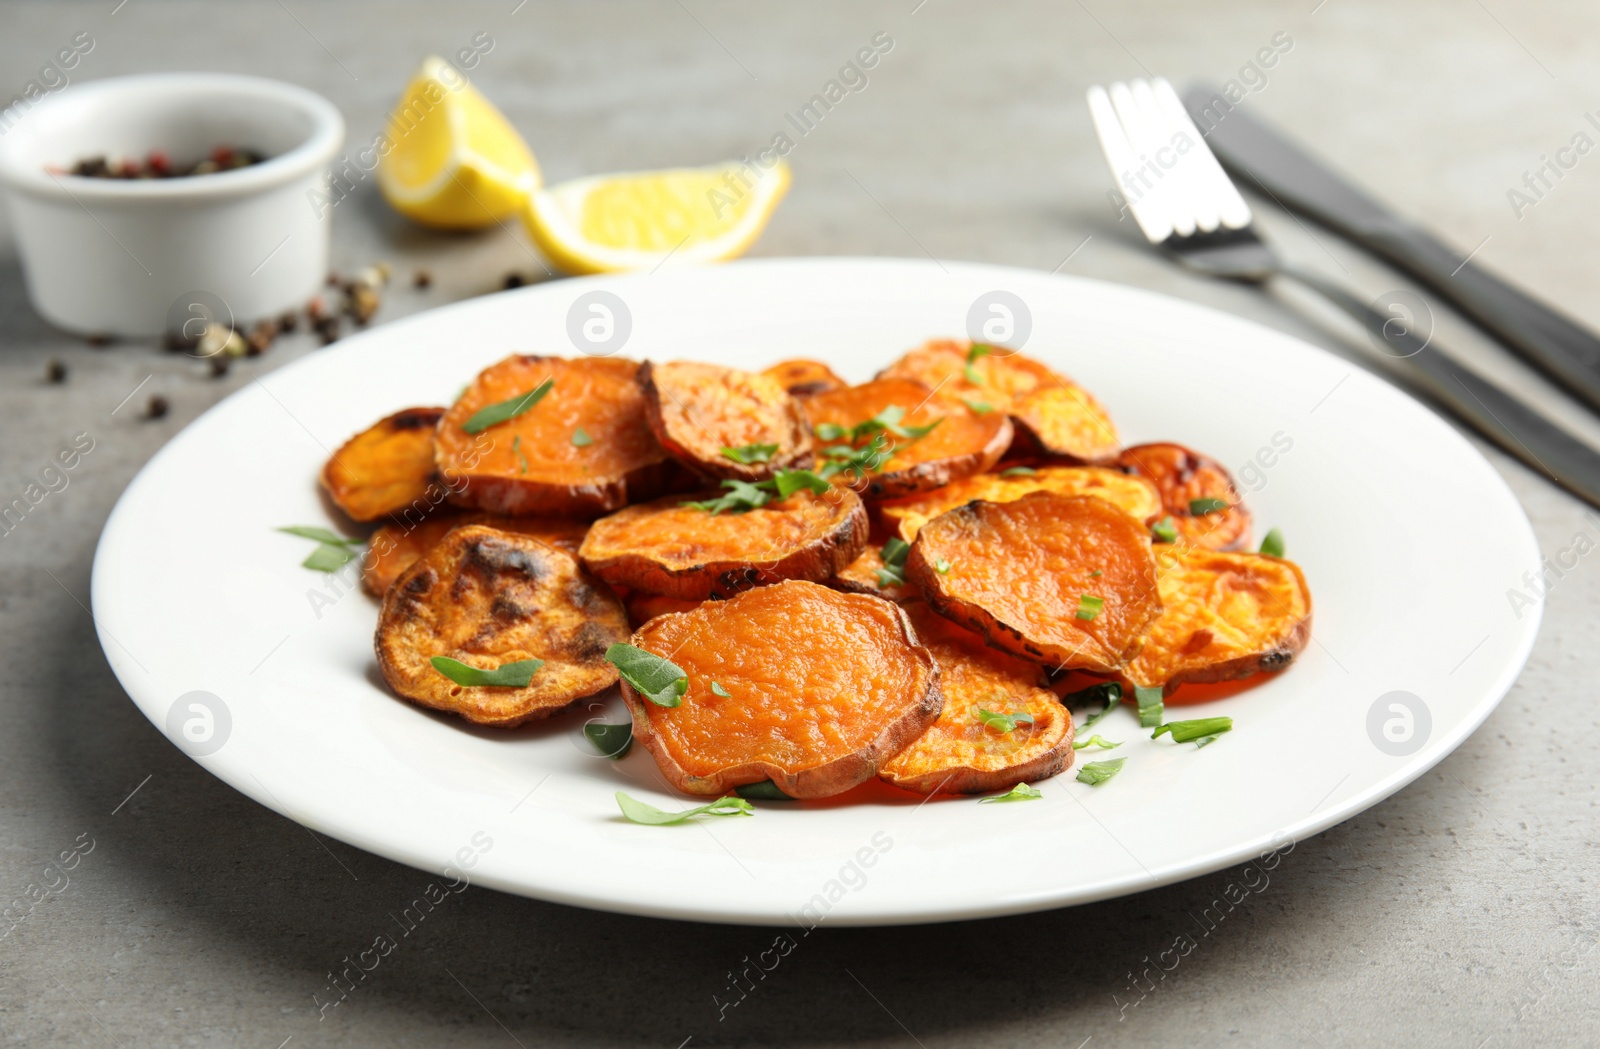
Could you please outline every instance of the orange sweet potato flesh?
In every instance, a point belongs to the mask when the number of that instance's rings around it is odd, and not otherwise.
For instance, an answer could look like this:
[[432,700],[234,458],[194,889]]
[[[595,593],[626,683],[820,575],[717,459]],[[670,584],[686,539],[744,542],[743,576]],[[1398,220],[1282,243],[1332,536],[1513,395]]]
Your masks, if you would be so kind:
[[763,374],[779,382],[794,397],[805,397],[845,387],[847,383],[830,369],[826,363],[808,359],[790,359],[778,363],[764,370]]
[[[746,512],[726,511],[714,514],[677,495],[633,506],[594,522],[579,552],[587,568],[608,582],[637,590],[690,600],[731,597],[749,588],[789,579],[825,580],[855,559],[866,543],[869,525],[864,505],[851,490],[836,487],[821,495],[806,489]],[[699,499],[715,499],[717,492],[706,492]]]
[[1016,427],[1018,443],[1032,452],[1089,463],[1105,461],[1115,454],[1120,443],[1114,426],[1104,408],[1080,386],[1041,363],[1000,346],[971,361],[971,372],[980,382],[973,383],[966,370],[972,343],[965,341],[935,340],[908,352],[880,373],[878,377],[908,379],[937,390],[939,399],[960,403],[988,405],[996,413],[1008,413]]
[[[593,517],[654,494],[660,487],[665,454],[648,427],[644,392],[636,381],[637,363],[617,358],[589,357],[569,360],[555,357],[511,356],[482,371],[440,421],[434,438],[437,469],[452,489],[451,499],[460,505],[506,515]],[[548,379],[554,381],[551,391],[528,412],[472,435],[461,427],[482,408],[524,396]],[[580,427],[590,443],[575,446],[572,439]]]
[[[905,606],[920,641],[932,653],[939,668],[944,707],[937,721],[910,745],[888,761],[878,773],[880,779],[916,793],[980,793],[1006,790],[1022,782],[1031,782],[1055,775],[1073,763],[1073,719],[1045,685],[1041,667],[1006,655],[987,646],[981,637],[934,613],[926,604],[918,602]],[[999,714],[1027,713],[1033,723],[1017,723],[1009,732],[1001,732],[979,718],[979,709]]]
[[[632,715],[634,736],[655,758],[666,780],[685,793],[718,797],[738,786],[770,779],[781,791],[795,798],[820,798],[840,793],[872,778],[885,761],[927,730],[943,706],[934,659],[919,643],[900,606],[872,596],[842,593],[804,580],[753,589],[729,601],[705,603],[693,611],[656,617],[635,632],[631,644],[669,659],[686,673],[689,688],[679,707],[662,707],[640,696],[624,680],[623,693]],[[714,682],[730,696],[722,697],[711,690]]]
[[388,416],[346,441],[323,466],[321,482],[334,502],[354,521],[372,521],[404,510],[416,504],[427,505],[425,497],[434,475],[434,430],[445,409],[426,407],[406,409]]
[[377,529],[370,538],[363,566],[363,585],[370,594],[381,598],[400,575],[456,527],[472,524],[482,524],[502,530],[531,536],[575,556],[589,527],[586,522],[555,518],[515,518],[476,512],[458,514],[448,513],[427,518],[413,524],[386,524]]
[[908,584],[883,583],[877,573],[885,567],[882,555],[882,543],[870,542],[857,558],[826,581],[827,585],[846,592],[873,594],[897,602],[921,599],[920,591]]
[[1128,685],[1163,688],[1168,695],[1183,684],[1234,680],[1288,666],[1309,641],[1312,619],[1311,596],[1301,569],[1290,561],[1259,554],[1222,552],[1182,546],[1157,547],[1162,614],[1151,624],[1139,654],[1119,672]]
[[[905,573],[938,612],[982,634],[995,647],[1052,668],[1111,672],[1136,654],[1144,631],[1162,611],[1150,538],[1145,525],[1109,503],[1095,497],[1036,492],[1004,504],[974,502],[945,513],[923,525],[908,554]],[[1103,605],[1091,619],[1077,617],[1085,595],[1102,599]]]
[[[678,461],[706,476],[755,482],[771,477],[778,469],[807,468],[812,464],[810,435],[801,409],[779,381],[764,375],[714,365],[691,362],[674,362],[658,365],[646,361],[638,370],[638,380],[645,393],[648,422],[660,445]],[[723,453],[723,448],[742,449],[751,445],[776,445],[767,461],[742,463]]]
[[895,528],[902,539],[910,543],[927,520],[976,499],[997,503],[1009,502],[1035,491],[1050,491],[1068,495],[1089,495],[1101,498],[1117,506],[1136,519],[1149,522],[1160,517],[1163,511],[1160,496],[1154,485],[1145,479],[1102,467],[1044,466],[1029,474],[1006,475],[990,473],[973,476],[923,494],[880,504],[879,512],[886,525]]
[[[1247,547],[1251,540],[1251,516],[1229,472],[1216,461],[1176,443],[1164,442],[1132,446],[1122,451],[1114,464],[1125,472],[1150,479],[1161,493],[1166,514],[1172,517],[1175,528],[1182,540],[1205,549],[1234,550]],[[1191,501],[1204,498],[1218,498],[1229,504],[1227,509],[1197,515],[1191,510]]]
[[[626,640],[629,632],[622,603],[611,590],[586,573],[572,556],[531,537],[473,525],[455,529],[404,572],[386,594],[379,617],[375,646],[379,667],[394,692],[422,706],[454,713],[477,724],[505,727],[551,716],[611,686],[617,679],[616,669],[604,658],[609,645]],[[433,656],[446,656],[485,670],[533,658],[545,660],[525,688],[459,685],[430,665]]]
[[[887,455],[860,479],[845,473],[837,475],[840,482],[849,483],[869,497],[883,499],[900,497],[932,489],[990,469],[1010,445],[1013,431],[1009,419],[998,411],[982,415],[960,404],[930,398],[930,388],[909,380],[891,378],[828,392],[804,399],[802,403],[813,431],[823,424],[833,424],[849,430],[894,406],[906,412],[899,425],[910,429],[936,422],[935,428],[917,439],[885,434]],[[820,455],[825,448],[842,446],[851,442],[816,440]],[[852,442],[856,448],[869,445],[873,436],[867,435]]]

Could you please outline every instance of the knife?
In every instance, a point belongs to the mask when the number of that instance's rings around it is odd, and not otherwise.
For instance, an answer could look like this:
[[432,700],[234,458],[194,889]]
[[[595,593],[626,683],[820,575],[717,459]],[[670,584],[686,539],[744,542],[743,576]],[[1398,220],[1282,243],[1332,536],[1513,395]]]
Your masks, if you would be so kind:
[[1381,203],[1210,87],[1195,85],[1183,93],[1184,106],[1222,164],[1248,184],[1254,184],[1283,205],[1303,213],[1427,285],[1530,364],[1536,366],[1594,409],[1600,409],[1600,338],[1567,317],[1470,261],[1467,257]]

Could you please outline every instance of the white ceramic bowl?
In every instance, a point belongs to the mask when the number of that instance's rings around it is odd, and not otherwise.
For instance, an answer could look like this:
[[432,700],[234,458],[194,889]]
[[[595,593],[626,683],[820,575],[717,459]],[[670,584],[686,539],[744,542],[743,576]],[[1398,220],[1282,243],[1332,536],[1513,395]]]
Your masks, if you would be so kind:
[[[0,182],[6,189],[31,301],[51,324],[85,334],[147,335],[164,331],[172,305],[197,291],[215,296],[239,324],[302,305],[322,284],[327,272],[331,207],[315,205],[310,193],[323,185],[325,169],[343,142],[343,120],[332,103],[305,89],[266,79],[211,73],[175,73],[112,78],[75,85],[28,108],[0,139]],[[143,156],[162,149],[178,161],[203,158],[219,144],[261,151],[270,159],[249,167],[202,176],[154,180],[122,180],[53,175],[49,168],[69,169],[81,159],[105,155]]]

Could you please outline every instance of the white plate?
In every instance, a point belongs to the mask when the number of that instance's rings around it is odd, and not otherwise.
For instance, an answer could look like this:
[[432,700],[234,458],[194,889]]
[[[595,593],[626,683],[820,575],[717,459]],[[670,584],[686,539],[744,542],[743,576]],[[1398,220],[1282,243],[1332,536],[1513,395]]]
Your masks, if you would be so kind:
[[[1538,604],[1514,614],[1506,595],[1540,559],[1528,522],[1501,478],[1464,439],[1409,397],[1338,358],[1242,320],[1130,288],[998,267],[892,260],[768,260],[644,276],[563,281],[457,304],[359,335],[268,375],[196,420],[145,467],[116,506],[95,556],[92,598],[101,641],[116,674],[148,718],[225,782],[316,831],[436,873],[469,860],[472,882],[550,900],[631,913],[726,922],[868,924],[968,918],[1041,909],[1130,893],[1222,868],[1325,828],[1395,792],[1449,753],[1488,716],[1524,664],[1538,630]],[[1080,380],[1107,404],[1128,443],[1172,438],[1215,456],[1239,474],[1261,530],[1278,525],[1315,592],[1315,637],[1293,668],[1262,687],[1182,713],[1233,716],[1237,729],[1205,749],[1150,740],[1125,710],[1096,726],[1129,760],[1118,778],[1093,789],[1067,774],[1041,784],[1042,800],[990,806],[968,798],[918,803],[882,792],[859,804],[761,804],[758,814],[661,828],[624,823],[612,798],[618,788],[665,808],[694,803],[661,791],[651,758],[640,747],[618,764],[591,755],[577,715],[514,733],[475,729],[396,700],[376,676],[371,644],[376,604],[359,591],[318,604],[324,577],[298,566],[312,545],[274,528],[331,522],[314,480],[330,448],[380,416],[405,406],[446,402],[482,367],[513,352],[574,353],[567,322],[576,299],[599,288],[620,295],[632,317],[626,356],[698,359],[756,367],[793,355],[820,358],[857,381],[927,337],[963,334],[971,304],[991,290],[1019,295],[1032,315],[1026,350]]]

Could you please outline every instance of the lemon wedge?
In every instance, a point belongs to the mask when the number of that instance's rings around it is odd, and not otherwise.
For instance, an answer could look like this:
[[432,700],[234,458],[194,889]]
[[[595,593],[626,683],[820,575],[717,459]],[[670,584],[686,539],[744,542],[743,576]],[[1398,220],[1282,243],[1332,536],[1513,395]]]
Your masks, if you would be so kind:
[[453,229],[471,229],[492,225],[516,213],[541,182],[538,164],[526,143],[506,119],[454,66],[436,57],[429,57],[405,90],[395,110],[390,114],[385,133],[390,149],[384,150],[380,139],[377,178],[383,197],[400,212],[425,225]]
[[707,167],[626,173],[581,178],[532,192],[522,213],[529,235],[552,262],[571,274],[590,274],[655,268],[661,265],[721,261],[739,256],[755,242],[791,183],[789,165],[776,157],[769,166],[732,162]]

